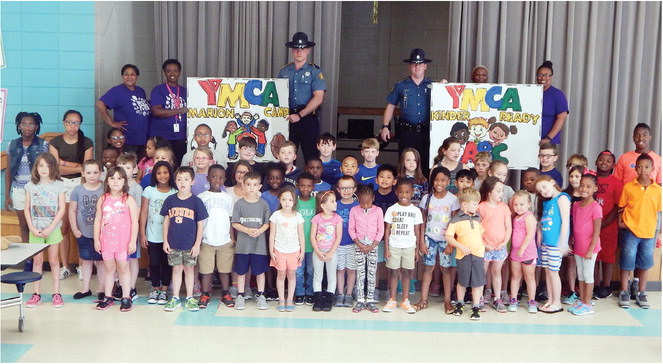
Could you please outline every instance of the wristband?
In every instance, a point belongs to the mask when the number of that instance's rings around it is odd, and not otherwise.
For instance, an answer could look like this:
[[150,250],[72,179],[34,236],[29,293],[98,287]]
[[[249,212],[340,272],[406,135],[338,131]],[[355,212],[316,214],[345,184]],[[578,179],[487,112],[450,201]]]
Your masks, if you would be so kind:
[[381,129],[382,127],[382,129],[386,128],[386,129],[390,130],[390,125],[382,125]]

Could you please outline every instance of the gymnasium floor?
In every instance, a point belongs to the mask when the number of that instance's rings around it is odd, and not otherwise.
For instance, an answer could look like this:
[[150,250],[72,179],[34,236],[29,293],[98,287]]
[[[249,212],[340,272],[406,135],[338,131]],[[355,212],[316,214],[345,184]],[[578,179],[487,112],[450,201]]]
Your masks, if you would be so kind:
[[[8,362],[604,362],[661,362],[661,292],[649,292],[652,309],[642,310],[633,303],[629,310],[618,308],[616,296],[596,302],[595,315],[575,317],[566,312],[555,314],[528,314],[522,306],[517,313],[500,314],[490,308],[478,322],[471,321],[467,310],[461,318],[444,314],[440,298],[432,298],[428,309],[410,315],[399,309],[391,313],[352,313],[351,308],[335,308],[330,312],[312,312],[310,306],[299,306],[291,313],[276,312],[276,302],[269,302],[270,309],[258,312],[253,301],[247,301],[247,308],[242,311],[217,306],[218,292],[208,308],[197,312],[163,312],[163,306],[147,305],[145,296],[150,286],[140,277],[138,288],[141,297],[135,302],[133,310],[125,313],[119,312],[119,303],[105,311],[96,311],[91,296],[78,302],[72,296],[81,285],[75,275],[61,282],[65,306],[59,309],[52,308],[48,291],[41,295],[48,300],[37,308],[26,309],[26,326],[23,334],[17,331],[18,307],[1,310],[1,362]],[[15,290],[15,286],[2,284],[2,298],[9,297]],[[47,272],[41,287],[51,288],[51,277]],[[25,292],[33,292],[29,284]]]

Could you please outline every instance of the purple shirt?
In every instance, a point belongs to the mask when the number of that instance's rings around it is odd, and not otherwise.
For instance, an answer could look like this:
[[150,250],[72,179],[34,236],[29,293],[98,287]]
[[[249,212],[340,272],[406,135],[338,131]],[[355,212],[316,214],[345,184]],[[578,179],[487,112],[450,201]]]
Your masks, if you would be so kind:
[[[560,113],[569,112],[568,102],[563,92],[555,87],[551,86],[543,92],[542,122],[541,137],[545,138],[552,128],[556,118]],[[551,140],[551,143],[556,144],[561,143],[560,132]]]
[[150,105],[146,98],[146,93],[141,87],[136,86],[133,92],[122,83],[112,88],[99,98],[105,104],[107,108],[113,110],[113,121],[127,121],[125,133],[126,139],[126,144],[133,145],[144,145],[147,140],[150,117]]
[[[187,118],[186,112],[181,114],[165,118],[159,118],[153,115],[151,117],[149,132],[149,136],[159,136],[169,140],[186,140]],[[174,110],[182,107],[186,107],[187,89],[179,85],[174,87],[170,87],[170,92],[165,83],[153,88],[150,99],[152,106],[161,105],[162,109],[167,110]],[[174,125],[179,123],[179,132],[175,132]],[[176,102],[179,95],[179,103]]]

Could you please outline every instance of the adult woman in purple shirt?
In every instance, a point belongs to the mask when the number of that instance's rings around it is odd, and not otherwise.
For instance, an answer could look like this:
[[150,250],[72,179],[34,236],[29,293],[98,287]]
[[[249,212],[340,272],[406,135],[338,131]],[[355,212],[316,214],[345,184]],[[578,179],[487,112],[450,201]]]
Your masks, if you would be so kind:
[[[124,152],[131,152],[136,154],[139,161],[145,153],[145,145],[147,141],[150,116],[150,106],[147,100],[145,90],[136,85],[140,73],[136,65],[127,64],[122,67],[121,72],[123,82],[108,91],[96,101],[96,107],[105,123],[111,127],[119,128],[123,130],[126,136],[124,148]],[[113,109],[113,117],[110,116],[108,109]]]
[[569,113],[568,102],[563,92],[551,85],[553,77],[553,65],[551,61],[545,61],[542,65],[538,67],[536,75],[537,83],[543,85],[544,90],[543,95],[542,122],[541,139],[540,143],[550,142],[554,144],[559,144],[561,139],[559,134],[566,120]]

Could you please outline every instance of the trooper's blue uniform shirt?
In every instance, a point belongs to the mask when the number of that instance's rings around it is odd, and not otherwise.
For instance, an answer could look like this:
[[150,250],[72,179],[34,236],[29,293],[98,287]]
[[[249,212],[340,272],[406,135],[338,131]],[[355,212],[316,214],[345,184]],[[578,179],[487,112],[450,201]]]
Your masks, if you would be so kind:
[[430,112],[430,105],[432,80],[426,76],[418,86],[410,76],[397,82],[390,93],[387,97],[387,103],[398,106],[400,101],[401,117],[411,124],[419,124],[429,122]]
[[289,63],[280,70],[278,74],[279,78],[289,78],[289,107],[292,109],[305,106],[311,100],[314,91],[322,90],[326,91],[326,83],[321,69],[315,64],[307,62],[297,71],[294,63]]

